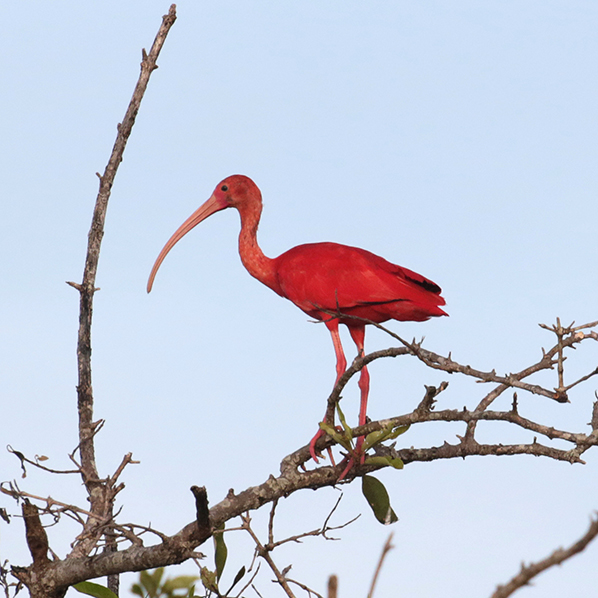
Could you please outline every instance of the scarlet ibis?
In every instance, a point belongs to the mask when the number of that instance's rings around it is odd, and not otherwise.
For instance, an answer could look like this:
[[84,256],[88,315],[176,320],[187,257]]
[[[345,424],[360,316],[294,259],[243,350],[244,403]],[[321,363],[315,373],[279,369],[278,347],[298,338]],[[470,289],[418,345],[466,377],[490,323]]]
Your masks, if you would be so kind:
[[[250,178],[242,175],[232,175],[220,182],[209,199],[180,226],[168,241],[157,258],[148,280],[147,291],[151,291],[157,271],[167,254],[178,241],[198,224],[216,212],[232,207],[238,210],[241,220],[239,251],[242,263],[250,274],[282,297],[287,298],[312,318],[324,322],[331,334],[336,357],[336,384],[346,369],[347,364],[339,334],[339,323],[346,324],[361,356],[364,351],[365,322],[352,316],[380,323],[392,319],[400,321],[425,321],[431,317],[447,315],[439,306],[445,304],[439,285],[410,270],[396,265],[368,251],[359,248],[327,242],[299,245],[273,259],[266,257],[257,243],[257,231],[262,211],[262,198],[260,190]],[[361,394],[359,425],[365,425],[370,376],[366,367],[362,367],[359,383]],[[310,442],[310,454],[317,463],[315,448],[316,440],[324,433],[320,430]],[[351,456],[342,478],[353,463],[355,456]],[[356,457],[364,439],[358,439]]]

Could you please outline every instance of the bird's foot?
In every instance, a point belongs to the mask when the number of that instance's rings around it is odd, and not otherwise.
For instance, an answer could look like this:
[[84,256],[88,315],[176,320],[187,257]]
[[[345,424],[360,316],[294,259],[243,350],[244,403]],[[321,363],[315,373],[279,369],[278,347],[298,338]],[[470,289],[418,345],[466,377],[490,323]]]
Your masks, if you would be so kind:
[[347,464],[345,468],[339,477],[337,481],[337,482],[341,482],[353,467],[354,467],[355,461],[353,456],[347,456],[348,458]]
[[[309,446],[310,454],[315,463],[319,463],[318,458],[316,451],[315,446],[320,437],[324,435],[323,429],[319,429],[317,433],[315,435],[311,440]],[[322,457],[321,453],[319,456]]]
[[[310,451],[310,455],[316,464],[319,463],[318,457],[322,457],[321,453],[317,452],[315,446],[320,437],[321,437],[326,433],[321,429],[319,429],[315,436],[311,439],[309,446]],[[327,452],[331,462],[333,466],[336,466],[331,447],[327,447]]]
[[347,460],[347,464],[345,468],[339,477],[337,481],[341,482],[349,472],[354,467],[356,463],[363,465],[365,460],[365,451],[362,450],[362,446],[364,441],[364,437],[362,436],[357,439],[356,447],[345,457]]

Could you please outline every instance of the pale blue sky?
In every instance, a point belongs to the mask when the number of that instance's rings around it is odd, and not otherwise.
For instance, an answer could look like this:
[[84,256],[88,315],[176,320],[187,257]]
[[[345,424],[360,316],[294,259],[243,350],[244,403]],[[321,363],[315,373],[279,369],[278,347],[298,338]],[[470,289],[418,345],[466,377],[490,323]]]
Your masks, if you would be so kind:
[[[440,283],[451,317],[420,324],[390,324],[404,337],[425,335],[427,347],[484,370],[515,371],[531,363],[552,340],[536,323],[598,320],[596,263],[598,96],[598,8],[594,2],[516,1],[247,2],[183,0],[145,98],[114,187],[99,272],[93,335],[96,415],[108,421],[98,440],[99,466],[108,475],[128,450],[142,463],[126,471],[123,518],[173,533],[194,517],[191,484],[206,485],[213,505],[233,486],[238,491],[277,472],[280,457],[310,441],[334,379],[334,355],[327,331],[245,273],[237,254],[238,217],[231,212],[215,215],[178,244],[162,266],[150,297],[144,291],[150,267],[166,240],[225,176],[238,172],[252,177],[263,191],[265,208],[259,239],[266,255],[274,256],[299,243],[329,240],[364,247]],[[142,47],[149,48],[168,2],[107,0],[103,2],[28,1],[4,5],[0,53],[0,135],[4,143],[0,171],[2,311],[0,358],[0,447],[9,444],[30,455],[46,454],[54,467],[68,466],[66,455],[76,445],[75,347],[78,311],[77,293],[63,281],[81,279],[87,233],[98,184],[95,172],[103,170],[138,73]],[[579,537],[597,506],[597,456],[589,454],[585,468],[529,458],[491,458],[409,465],[404,471],[381,473],[401,521],[375,598],[485,596],[517,571],[522,560],[536,560]],[[362,519],[341,533],[342,543],[309,542],[279,555],[282,567],[293,561],[293,575],[323,593],[328,574],[339,574],[341,597],[364,596],[388,530],[375,523],[356,484],[346,487],[338,523],[363,512]],[[424,384],[436,384],[448,376],[421,368],[412,358],[373,363],[369,415],[378,419],[411,410],[422,396]],[[595,545],[561,569],[548,573],[518,595],[548,598],[585,593],[598,584]],[[520,393],[521,413],[573,431],[586,431],[596,383],[588,383],[565,406]],[[318,526],[338,494],[328,490],[295,495],[279,507],[281,534]],[[31,472],[21,488],[68,502],[83,495],[79,483]],[[485,388],[452,376],[440,407],[473,406]],[[19,520],[0,531],[0,559],[28,562]],[[462,426],[410,430],[403,442],[415,446],[454,442]],[[598,348],[590,346],[570,355],[571,376],[596,367]],[[504,442],[529,442],[531,435],[487,427],[481,437]],[[251,558],[248,541],[231,539],[231,572]],[[1,480],[20,476],[17,459],[0,450]],[[345,413],[356,419],[359,390],[354,382],[344,394]],[[369,331],[365,344],[370,351],[392,345],[379,331]],[[72,536],[54,527],[50,537],[62,556]],[[265,577],[261,585],[265,597],[282,595]],[[192,572],[190,564],[172,571]]]

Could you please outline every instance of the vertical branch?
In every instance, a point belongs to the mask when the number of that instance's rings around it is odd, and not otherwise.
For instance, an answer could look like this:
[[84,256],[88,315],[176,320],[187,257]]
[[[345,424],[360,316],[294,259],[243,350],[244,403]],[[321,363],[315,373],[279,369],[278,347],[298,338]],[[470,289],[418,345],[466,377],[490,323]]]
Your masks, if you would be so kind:
[[102,534],[100,522],[109,523],[112,517],[112,507],[116,492],[112,492],[107,480],[100,480],[95,459],[94,437],[100,422],[93,422],[93,398],[91,364],[91,330],[96,278],[107,208],[112,186],[151,74],[157,67],[156,62],[169,31],[176,19],[176,5],[173,4],[165,16],[149,53],[142,51],[141,72],[123,120],[117,127],[118,131],[111,155],[103,175],[99,175],[100,185],[88,238],[88,244],[82,284],[69,283],[80,292],[80,312],[77,350],[78,376],[77,394],[78,399],[80,470],[90,501],[90,511],[95,516],[88,520],[85,531],[89,533],[90,527],[96,527],[96,532],[83,534],[86,539],[74,549],[72,556],[82,556],[88,554]]
[[140,76],[122,123],[118,125],[118,133],[110,158],[103,175],[99,176],[100,186],[88,239],[88,246],[82,284],[77,286],[80,293],[80,312],[77,353],[78,359],[78,400],[81,467],[85,484],[90,492],[89,484],[98,479],[94,450],[93,395],[91,379],[91,328],[96,276],[107,208],[112,186],[145,91],[152,71],[157,68],[156,61],[169,30],[176,18],[176,7],[174,3],[165,17],[148,56],[144,49]]
[[556,318],[557,325],[555,329],[558,341],[558,361],[557,365],[558,375],[558,390],[564,389],[564,369],[563,364],[564,360],[563,353],[563,338],[565,331],[562,326],[559,317]]
[[[105,542],[104,552],[116,552],[118,549],[116,535],[114,528],[108,528],[104,534]],[[107,576],[107,588],[113,592],[117,596],[119,596],[120,578],[119,574],[112,574]],[[113,501],[111,501],[108,514],[111,520],[113,517]]]
[[25,498],[22,507],[22,511],[26,532],[26,540],[33,559],[33,567],[39,569],[45,567],[49,562],[48,554],[49,548],[48,538],[40,519],[38,507]]
[[328,580],[328,598],[337,598],[338,588],[338,577],[335,575],[331,575]]
[[384,546],[376,569],[373,577],[370,589],[368,594],[368,598],[372,598],[373,596],[378,577],[380,573],[383,563],[389,551],[393,549],[392,540],[394,533],[391,532]]
[[242,522],[242,529],[246,529],[256,544],[256,553],[266,561],[275,575],[277,583],[278,582],[289,598],[295,598],[295,596],[291,589],[285,576],[278,568],[271,557],[269,550],[265,547],[263,545],[251,528],[249,514],[248,512],[241,516]]

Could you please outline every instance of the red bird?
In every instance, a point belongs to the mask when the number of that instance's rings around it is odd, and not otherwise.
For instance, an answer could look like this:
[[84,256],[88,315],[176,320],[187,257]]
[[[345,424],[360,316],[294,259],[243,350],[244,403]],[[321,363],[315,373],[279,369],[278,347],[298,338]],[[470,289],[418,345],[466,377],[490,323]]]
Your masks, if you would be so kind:
[[[184,235],[215,212],[232,207],[238,210],[241,220],[239,251],[242,262],[249,273],[279,295],[288,299],[313,318],[324,322],[331,334],[336,356],[336,384],[346,369],[346,361],[339,334],[339,322],[347,326],[361,356],[364,351],[365,322],[349,317],[355,316],[379,323],[392,319],[402,321],[424,321],[432,317],[447,315],[439,306],[444,305],[440,287],[433,282],[412,271],[393,264],[374,254],[362,249],[328,242],[299,245],[273,259],[266,257],[257,244],[257,232],[262,210],[261,191],[249,177],[234,174],[220,182],[209,199],[184,222],[164,246],[152,268],[147,287],[149,294],[158,269],[167,254]],[[365,425],[369,383],[368,367],[362,367],[359,383],[361,394],[359,425]],[[315,443],[322,433],[321,429],[310,442],[310,454],[316,462]],[[363,441],[360,437],[355,450],[358,456]],[[353,463],[353,455],[344,474],[349,470]]]

